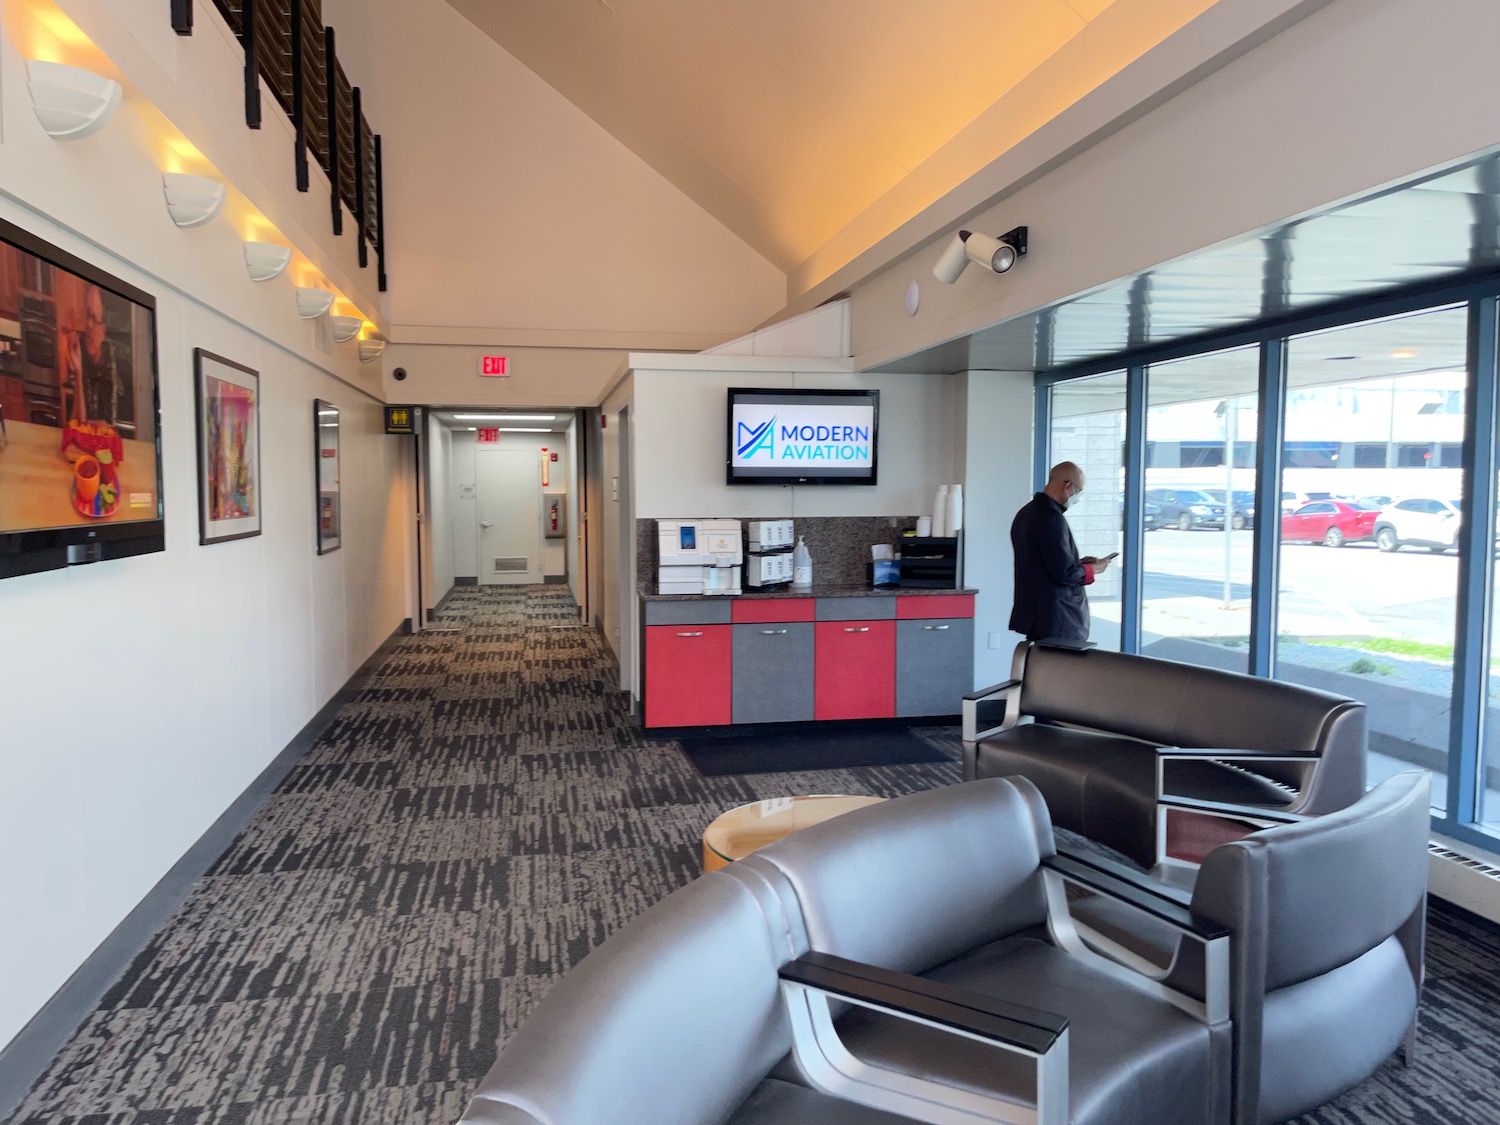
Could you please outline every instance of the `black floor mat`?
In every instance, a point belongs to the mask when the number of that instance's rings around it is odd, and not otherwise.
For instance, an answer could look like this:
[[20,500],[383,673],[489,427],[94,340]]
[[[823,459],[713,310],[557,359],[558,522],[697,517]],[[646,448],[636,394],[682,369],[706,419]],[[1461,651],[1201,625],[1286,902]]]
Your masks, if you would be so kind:
[[801,728],[793,730],[762,730],[679,739],[680,745],[700,775],[712,776],[941,762],[950,758],[907,728],[842,729],[825,730]]

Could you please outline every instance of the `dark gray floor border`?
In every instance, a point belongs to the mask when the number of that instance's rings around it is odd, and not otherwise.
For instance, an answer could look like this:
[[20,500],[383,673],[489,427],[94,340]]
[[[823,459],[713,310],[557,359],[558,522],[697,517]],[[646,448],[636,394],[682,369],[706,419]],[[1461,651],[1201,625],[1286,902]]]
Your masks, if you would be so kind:
[[107,991],[183,902],[195,883],[227,849],[276,788],[314,744],[325,729],[398,640],[411,632],[408,618],[394,632],[190,848],[0,1053],[0,1122],[9,1118],[69,1039],[96,1008]]

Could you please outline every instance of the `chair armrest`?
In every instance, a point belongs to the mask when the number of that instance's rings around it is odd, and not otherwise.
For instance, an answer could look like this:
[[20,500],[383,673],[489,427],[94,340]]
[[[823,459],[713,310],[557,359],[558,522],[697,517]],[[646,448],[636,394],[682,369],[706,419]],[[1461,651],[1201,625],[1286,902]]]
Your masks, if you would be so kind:
[[[965,695],[962,702],[962,737],[965,742],[973,742],[1014,726],[1019,717],[1019,697],[1022,680],[1012,679]],[[999,723],[990,723],[984,727],[980,726],[980,704],[996,699],[1005,703],[1004,715]]]
[[[1100,863],[1082,862],[1065,855],[1056,855],[1042,859],[1048,928],[1055,944],[1075,958],[1116,979],[1149,989],[1159,998],[1209,1025],[1221,1024],[1229,1019],[1229,932],[1222,927],[1197,918],[1172,889],[1135,878],[1122,878],[1103,870]],[[1179,938],[1169,964],[1164,969],[1090,928],[1087,942],[1072,917],[1065,884],[1073,883],[1166,925]]]
[[[779,973],[792,1029],[793,1055],[799,1070],[814,1088],[831,1096],[932,1125],[946,1125],[957,1120],[1033,1121],[1038,1125],[1065,1125],[1068,1121],[1068,1022],[1065,1017],[971,993],[955,987],[813,951],[782,967]],[[953,1086],[939,1077],[904,1073],[860,1060],[843,1045],[829,1008],[830,997],[1030,1058],[1035,1064],[1034,1109],[1028,1109],[1011,1098]]]
[[1013,679],[969,693],[963,696],[964,700],[980,701],[991,697],[1000,695],[1020,686],[1021,681],[1017,679]]
[[1182,892],[1160,885],[1153,886],[1149,877],[1135,873],[1128,879],[1065,855],[1056,855],[1042,860],[1043,868],[1056,872],[1069,882],[1110,897],[1167,924],[1182,933],[1206,942],[1227,936],[1227,930],[1220,926],[1207,923],[1195,918],[1184,901]]
[[1069,1027],[1067,1017],[990,997],[912,975],[817,952],[810,952],[782,967],[781,978],[843,999],[877,1005],[891,1014],[910,1016],[1035,1054],[1045,1053]]
[[1134,885],[1146,893],[1160,897],[1185,907],[1190,905],[1191,896],[1189,891],[1165,883],[1138,869],[1059,840],[1056,844],[1056,850],[1059,857],[1092,867],[1104,874]]

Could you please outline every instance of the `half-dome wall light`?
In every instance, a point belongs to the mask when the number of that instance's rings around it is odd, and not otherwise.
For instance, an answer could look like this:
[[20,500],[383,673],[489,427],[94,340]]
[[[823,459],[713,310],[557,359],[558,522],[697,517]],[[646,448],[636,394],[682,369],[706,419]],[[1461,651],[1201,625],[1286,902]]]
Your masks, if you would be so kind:
[[180,173],[163,173],[163,182],[166,204],[173,221],[178,227],[189,228],[205,224],[212,220],[224,206],[227,190],[224,183],[203,177]]
[[304,319],[315,319],[327,313],[332,306],[336,296],[333,292],[317,288],[307,287],[297,287],[297,303],[299,316]]
[[256,282],[265,282],[280,276],[287,269],[292,257],[292,249],[277,244],[255,241],[246,241],[244,245],[246,266],[251,279]]
[[964,230],[959,231],[945,249],[933,268],[933,275],[946,284],[954,284],[969,262],[976,262],[997,274],[1006,272],[1027,252],[1028,228],[1022,225],[996,238]]
[[355,338],[363,327],[364,321],[362,317],[358,316],[332,315],[329,319],[333,337],[336,342],[347,342]]
[[60,139],[78,139],[96,132],[108,122],[122,102],[122,88],[119,83],[86,70],[57,63],[34,59],[27,63],[30,92],[35,112],[43,128],[50,136]]
[[371,337],[360,341],[359,348],[359,357],[361,362],[366,363],[372,362],[379,358],[385,348],[387,341],[379,337]]

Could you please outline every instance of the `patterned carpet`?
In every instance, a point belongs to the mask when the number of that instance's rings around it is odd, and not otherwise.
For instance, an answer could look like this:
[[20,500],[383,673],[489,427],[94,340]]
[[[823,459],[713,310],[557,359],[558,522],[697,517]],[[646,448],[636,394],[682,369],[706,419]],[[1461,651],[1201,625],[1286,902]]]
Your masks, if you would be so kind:
[[[725,808],[760,798],[812,791],[894,795],[959,780],[955,763],[704,779],[672,743],[649,740],[630,719],[614,686],[614,666],[597,634],[574,626],[577,614],[565,589],[550,587],[462,588],[450,599],[439,625],[456,631],[404,637],[71,1040],[11,1120],[30,1125],[442,1125],[456,1120],[503,1040],[559,975],[628,919],[699,872],[701,828]],[[1500,1119],[1492,1077],[1500,1048],[1500,933],[1461,914],[1438,909],[1432,916],[1428,990],[1416,1067],[1388,1063],[1375,1078],[1301,1124],[1392,1123],[1490,1125]],[[923,736],[957,755],[956,730],[933,728]]]

